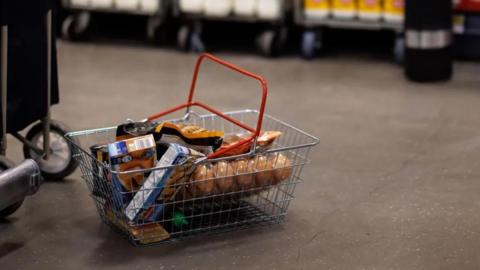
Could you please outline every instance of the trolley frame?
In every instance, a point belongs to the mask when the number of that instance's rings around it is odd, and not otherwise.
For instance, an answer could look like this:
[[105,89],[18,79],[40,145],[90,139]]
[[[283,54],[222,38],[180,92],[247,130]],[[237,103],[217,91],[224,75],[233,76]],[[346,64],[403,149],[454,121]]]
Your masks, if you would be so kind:
[[[48,134],[50,134],[51,112],[50,108],[51,104],[51,89],[52,85],[51,80],[52,64],[51,60],[52,52],[52,10],[50,9],[46,13],[47,41],[47,96],[46,94],[47,102],[47,111],[45,117],[41,120],[43,124],[43,137],[44,135],[43,149],[38,148],[37,146],[33,144],[20,134],[17,132],[11,134],[13,136],[48,161],[50,154],[50,143]],[[2,39],[1,48],[1,76],[2,80],[1,91],[1,100],[2,108],[1,115],[2,127],[0,155],[5,155],[7,147],[7,105],[8,81],[8,24],[1,26]]]

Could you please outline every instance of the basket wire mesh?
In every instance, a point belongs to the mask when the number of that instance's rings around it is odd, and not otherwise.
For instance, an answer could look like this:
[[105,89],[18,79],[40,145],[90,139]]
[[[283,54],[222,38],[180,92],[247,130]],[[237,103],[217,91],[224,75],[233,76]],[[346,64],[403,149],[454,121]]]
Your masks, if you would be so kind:
[[[202,160],[194,164],[184,164],[140,170],[121,172],[114,171],[109,166],[98,161],[89,150],[92,145],[113,143],[115,139],[116,127],[105,128],[75,132],[66,135],[74,150],[74,156],[80,164],[82,177],[86,182],[101,219],[136,245],[145,245],[176,240],[196,235],[233,230],[255,226],[281,223],[294,196],[296,184],[302,182],[301,174],[304,166],[310,162],[308,158],[311,147],[318,143],[318,139],[296,128],[270,116],[264,115],[263,129],[281,131],[282,135],[274,141],[272,147],[267,150],[229,157]],[[154,221],[132,221],[126,217],[124,204],[119,206],[115,199],[120,193],[122,198],[130,198],[139,192],[147,192],[142,187],[125,192],[112,185],[112,177],[123,175],[150,174],[161,173],[166,170],[174,170],[177,180],[170,186],[175,192],[168,200],[156,201],[151,207],[152,212],[162,207],[162,214]],[[185,117],[170,121],[176,123],[193,124],[209,130],[222,130],[226,135],[246,132],[242,128],[214,114],[199,115],[191,110]],[[257,121],[258,111],[252,110],[233,111],[225,114],[247,125],[253,125]],[[213,175],[199,179],[192,176],[193,170],[201,166],[213,168]],[[219,163],[234,164],[242,161],[251,162],[253,170],[241,172],[234,166],[228,165],[221,170]],[[274,175],[283,172],[280,170],[286,170],[288,176],[282,181],[276,181]],[[208,183],[215,187],[207,192],[200,188]],[[246,179],[246,184],[240,184],[238,179]],[[174,213],[182,213],[182,218],[177,217]],[[266,160],[270,161],[271,166],[264,165]],[[279,159],[281,154],[287,159]],[[257,181],[258,177],[264,180]]]

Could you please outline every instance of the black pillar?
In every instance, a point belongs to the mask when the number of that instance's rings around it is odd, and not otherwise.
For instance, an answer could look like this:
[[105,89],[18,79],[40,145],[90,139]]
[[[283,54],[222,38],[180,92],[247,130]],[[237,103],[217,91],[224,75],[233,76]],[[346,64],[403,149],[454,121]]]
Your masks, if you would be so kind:
[[405,73],[408,78],[414,81],[423,82],[429,82],[447,80],[451,78],[453,68],[452,33],[452,0],[406,0],[405,21]]

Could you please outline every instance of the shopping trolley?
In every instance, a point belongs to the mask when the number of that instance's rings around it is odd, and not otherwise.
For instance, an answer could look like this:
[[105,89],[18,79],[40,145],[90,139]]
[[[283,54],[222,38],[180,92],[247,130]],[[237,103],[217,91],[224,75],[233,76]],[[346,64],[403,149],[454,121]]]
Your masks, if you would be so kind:
[[[178,31],[177,38],[177,46],[180,50],[185,51],[201,52],[205,51],[205,45],[202,39],[202,35],[204,22],[212,22],[216,23],[235,22],[260,25],[262,29],[257,38],[256,43],[262,54],[268,56],[278,56],[283,46],[285,45],[287,36],[287,23],[292,7],[291,1],[287,0],[214,0],[209,2],[205,0],[181,0],[174,1],[173,10],[173,15],[181,20],[182,24]],[[262,2],[275,2],[278,6],[277,12],[262,14]],[[215,5],[226,5],[222,14],[215,10],[210,13],[207,10],[208,3],[215,3]],[[242,8],[235,8],[242,5],[246,5]]]
[[[101,219],[106,223],[125,236],[136,246],[181,239],[197,235],[235,230],[261,225],[281,224],[285,217],[290,203],[293,199],[296,184],[302,181],[301,174],[304,166],[309,163],[309,153],[311,148],[318,143],[318,139],[301,130],[264,113],[267,96],[267,82],[261,77],[208,54],[202,54],[197,61],[187,102],[149,117],[148,121],[159,122],[161,118],[186,108],[186,113],[183,117],[171,120],[174,123],[193,124],[207,129],[224,131],[225,135],[232,134],[244,134],[244,138],[227,147],[210,154],[204,159],[198,159],[192,166],[184,163],[171,166],[122,172],[112,170],[108,165],[100,162],[90,153],[89,146],[107,144],[115,141],[116,127],[112,127],[74,132],[66,135],[75,150],[75,158],[79,161],[83,178],[86,182]],[[223,113],[199,101],[194,100],[195,88],[200,66],[207,59],[260,82],[262,90],[260,110],[242,110]],[[125,215],[126,207],[119,207],[115,200],[115,194],[121,193],[123,197],[130,197],[149,191],[141,189],[131,192],[123,192],[112,184],[112,177],[142,173],[161,174],[173,169],[178,180],[170,187],[177,192],[169,198],[153,206],[153,212],[161,208],[163,214],[154,222],[132,221]],[[283,133],[270,149],[259,150],[256,146],[258,137],[262,130],[275,130]],[[220,172],[217,165],[222,163],[249,161],[254,169],[246,172],[234,166]],[[251,144],[250,152],[225,158],[221,155],[247,144]],[[205,177],[192,176],[192,172],[202,166],[210,166],[218,169]],[[240,186],[239,182],[230,188],[222,188],[221,182],[236,181],[240,178],[250,180],[249,185]],[[213,182],[214,188],[207,192],[201,192],[191,188]],[[279,169],[289,172],[283,181],[274,181],[273,173],[283,173]],[[208,114],[200,114],[194,111],[194,107],[206,110]],[[271,166],[259,165],[263,160],[272,160]],[[159,224],[166,232],[154,231]],[[262,176],[262,183],[257,182],[257,176]]]
[[[25,196],[31,195],[37,191],[41,182],[40,172],[47,179],[61,179],[70,174],[77,168],[77,163],[72,157],[72,152],[64,136],[69,130],[61,123],[52,119],[50,113],[52,86],[54,74],[52,67],[53,54],[52,11],[47,1],[38,1],[28,10],[24,9],[21,1],[15,2],[4,0],[0,0],[1,44],[1,97],[0,170],[0,218],[13,214],[22,204]],[[26,161],[17,166],[5,157],[7,146],[7,132],[23,143],[23,153]],[[39,65],[30,65],[23,63],[22,57],[32,57],[39,49],[45,56],[46,68],[40,71],[35,68]],[[28,73],[29,78],[36,82],[45,69],[45,84],[30,88],[19,82],[20,73]],[[45,104],[36,102],[41,106],[45,106],[45,115],[37,108],[28,108],[23,101],[34,98],[38,98],[38,95],[29,96],[30,93],[40,93],[45,96]],[[45,44],[41,41],[32,41],[31,36],[38,38],[36,21],[43,21],[46,31]],[[33,125],[24,137],[18,131],[38,120],[42,120]],[[19,66],[30,68],[27,72],[17,72]],[[34,23],[25,19],[33,14]],[[32,48],[37,51],[31,53]],[[42,51],[44,44],[46,49]],[[39,26],[43,30],[43,25]]]

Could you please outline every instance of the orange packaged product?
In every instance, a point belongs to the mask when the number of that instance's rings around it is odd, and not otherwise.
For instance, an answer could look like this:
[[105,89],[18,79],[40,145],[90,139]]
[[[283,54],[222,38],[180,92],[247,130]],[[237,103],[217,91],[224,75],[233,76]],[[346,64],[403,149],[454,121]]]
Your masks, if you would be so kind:
[[[257,142],[257,147],[261,149],[268,149],[273,143],[276,139],[282,135],[282,132],[276,131],[265,131],[258,137]],[[241,145],[221,155],[222,157],[233,156],[247,153],[250,151],[253,141]],[[234,134],[232,135],[227,135],[223,140],[222,146],[220,147],[219,151],[229,147],[240,140],[244,139],[249,135],[238,135]]]

